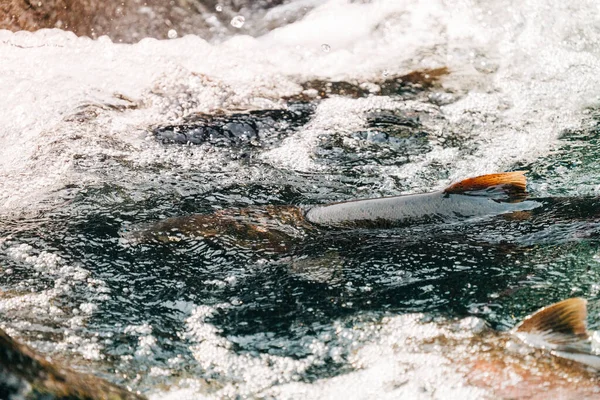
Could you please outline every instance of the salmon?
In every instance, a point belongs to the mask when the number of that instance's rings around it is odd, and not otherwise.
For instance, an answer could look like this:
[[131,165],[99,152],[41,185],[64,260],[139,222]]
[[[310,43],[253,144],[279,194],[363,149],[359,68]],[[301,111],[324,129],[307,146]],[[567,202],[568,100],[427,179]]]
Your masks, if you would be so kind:
[[[466,373],[468,383],[491,391],[494,398],[527,399],[579,399],[598,398],[600,391],[598,385],[598,371],[600,371],[600,357],[596,353],[594,342],[595,333],[588,331],[586,326],[587,310],[587,300],[580,298],[570,298],[545,307],[535,312],[514,327],[508,334],[486,330],[474,335],[465,346],[472,351],[456,354],[456,362]],[[456,344],[464,349],[465,342]]]
[[523,171],[492,174],[466,179],[450,186],[444,190],[430,193],[407,195],[361,200],[356,200],[313,207],[306,212],[306,220],[319,226],[336,227],[369,227],[378,228],[434,221],[451,221],[530,210],[541,205],[534,201],[521,201],[526,195],[526,179]]
[[570,298],[543,308],[526,318],[510,332],[525,343],[534,347],[547,349],[555,356],[571,360],[588,366],[600,371],[600,358],[593,347],[592,334],[586,329],[587,309],[587,300],[580,298]]
[[293,244],[309,236],[318,235],[322,229],[388,228],[413,224],[433,222],[450,222],[532,210],[540,206],[540,202],[527,200],[526,179],[523,171],[485,175],[460,181],[441,191],[427,193],[349,201],[308,207],[288,206],[272,206],[221,210],[211,214],[197,214],[166,219],[141,229],[126,232],[122,235],[130,242],[136,243],[149,241],[172,242],[188,237],[212,238],[217,236],[228,239],[246,247],[270,249],[277,252],[287,251]]

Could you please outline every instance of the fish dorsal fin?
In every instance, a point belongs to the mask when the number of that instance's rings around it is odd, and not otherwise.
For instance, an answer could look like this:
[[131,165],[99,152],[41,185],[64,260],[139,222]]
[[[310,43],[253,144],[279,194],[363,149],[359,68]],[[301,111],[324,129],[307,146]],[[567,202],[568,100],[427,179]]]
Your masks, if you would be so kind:
[[514,332],[518,333],[535,334],[541,335],[553,343],[562,342],[577,338],[587,338],[588,336],[586,325],[587,311],[587,300],[580,298],[570,298],[543,308],[531,315],[525,318],[519,325],[514,328]]
[[468,178],[453,184],[444,190],[444,193],[449,194],[464,194],[469,192],[484,191],[496,189],[500,189],[505,193],[512,195],[526,194],[526,182],[525,171],[515,171],[513,172],[497,173],[478,176],[479,177]]

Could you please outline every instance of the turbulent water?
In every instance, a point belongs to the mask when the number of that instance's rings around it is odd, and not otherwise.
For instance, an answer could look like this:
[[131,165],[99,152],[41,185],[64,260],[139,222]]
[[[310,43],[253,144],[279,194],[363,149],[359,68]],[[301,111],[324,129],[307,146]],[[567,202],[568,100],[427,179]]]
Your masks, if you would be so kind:
[[[540,393],[595,394],[596,376],[576,366],[559,364],[551,356],[516,349],[484,324],[503,332],[540,306],[576,295],[594,302],[600,294],[600,201],[598,108],[600,104],[598,7],[596,1],[297,1],[271,8],[266,16],[291,21],[271,29],[239,26],[239,34],[205,40],[198,36],[117,45],[106,37],[93,40],[56,29],[33,33],[0,31],[0,293],[1,327],[39,351],[155,398],[443,398],[534,397]],[[168,217],[269,204],[309,205],[341,200],[437,190],[458,179],[483,173],[527,169],[531,196],[573,199],[564,211],[443,225],[427,225],[386,230],[336,231],[303,240],[291,250],[276,252],[242,244],[235,237],[191,238],[169,243],[132,243],[126,233]],[[590,327],[600,327],[600,315],[591,312]],[[413,71],[423,71],[416,83],[410,81]]]

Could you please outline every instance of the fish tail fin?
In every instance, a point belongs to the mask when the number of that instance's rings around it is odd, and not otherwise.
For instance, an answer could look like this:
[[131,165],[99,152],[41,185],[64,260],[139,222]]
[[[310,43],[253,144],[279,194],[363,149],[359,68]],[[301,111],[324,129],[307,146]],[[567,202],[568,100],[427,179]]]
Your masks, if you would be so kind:
[[544,336],[548,339],[555,338],[555,339],[571,337],[588,337],[586,325],[587,311],[587,300],[580,298],[569,298],[541,309],[526,318],[518,325],[513,329],[516,333],[539,334]]
[[451,185],[443,191],[447,194],[464,194],[469,192],[484,191],[491,191],[497,189],[511,196],[522,196],[526,194],[526,182],[525,171],[509,172],[490,174],[465,179]]

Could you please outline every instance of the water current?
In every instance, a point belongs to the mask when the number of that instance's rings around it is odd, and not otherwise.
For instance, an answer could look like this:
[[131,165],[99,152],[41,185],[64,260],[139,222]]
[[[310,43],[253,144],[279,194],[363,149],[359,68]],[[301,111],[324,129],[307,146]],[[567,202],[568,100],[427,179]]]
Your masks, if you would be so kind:
[[[156,399],[205,398],[536,398],[541,392],[593,397],[598,378],[584,369],[560,363],[549,355],[514,349],[505,343],[506,331],[539,307],[577,295],[590,300],[589,328],[600,328],[600,314],[592,306],[600,297],[600,165],[596,157],[600,149],[599,8],[596,1],[460,1],[311,1],[299,0],[259,11],[278,24],[243,24],[231,33],[189,35],[165,40],[147,38],[131,44],[118,43],[105,36],[94,40],[56,29],[32,33],[0,31],[0,317],[0,327],[41,352]],[[249,244],[232,235],[142,243],[128,241],[128,233],[170,217],[265,205],[310,205],[352,199],[433,191],[468,176],[510,170],[528,170],[530,196],[550,200],[534,212],[466,222],[330,232],[306,237],[284,251]]]

